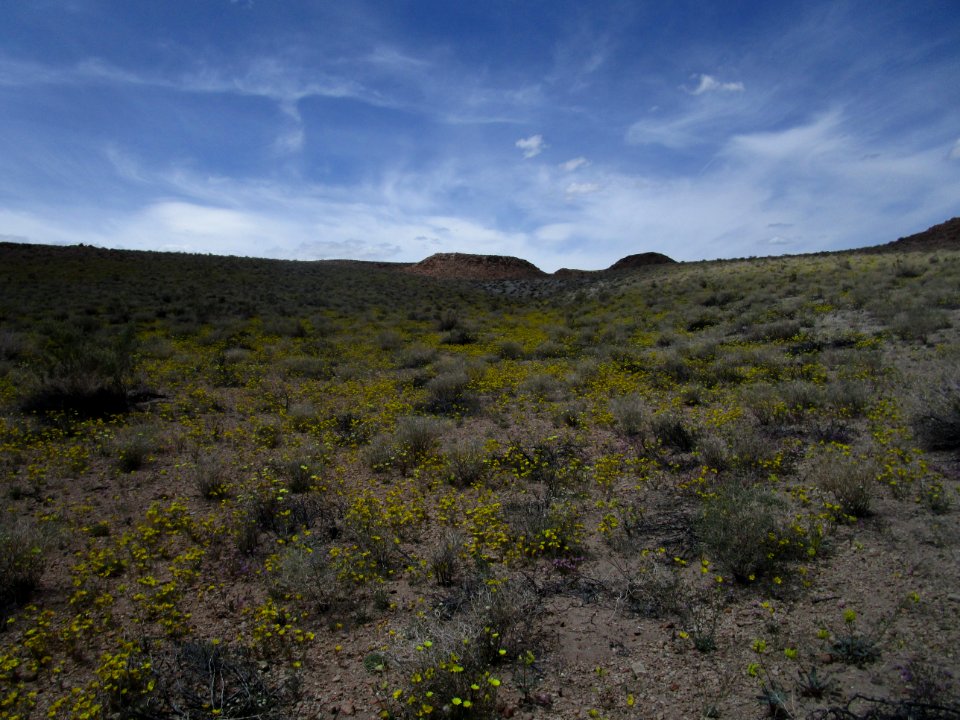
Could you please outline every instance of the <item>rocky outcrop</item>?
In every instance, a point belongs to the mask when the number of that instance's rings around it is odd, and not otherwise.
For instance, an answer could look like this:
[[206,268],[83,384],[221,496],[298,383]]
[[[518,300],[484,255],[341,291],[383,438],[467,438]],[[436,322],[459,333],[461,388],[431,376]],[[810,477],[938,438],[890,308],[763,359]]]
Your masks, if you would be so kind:
[[873,252],[906,251],[928,251],[960,249],[960,216],[931,227],[926,230],[877,247],[867,249]]
[[607,269],[610,271],[622,271],[635,269],[654,265],[675,263],[676,261],[669,257],[660,253],[654,252],[644,252],[646,253],[633,254],[620,259]]
[[508,279],[512,280],[540,278],[547,275],[529,261],[509,256],[485,255],[459,253],[437,253],[405,269],[405,272],[428,277],[482,280]]

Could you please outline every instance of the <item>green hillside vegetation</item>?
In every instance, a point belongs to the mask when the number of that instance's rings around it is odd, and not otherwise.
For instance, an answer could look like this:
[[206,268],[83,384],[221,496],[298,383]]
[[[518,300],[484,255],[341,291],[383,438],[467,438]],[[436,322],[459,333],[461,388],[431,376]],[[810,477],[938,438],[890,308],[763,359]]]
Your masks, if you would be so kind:
[[0,254],[0,718],[560,717],[565,718],[958,718],[957,649],[960,645],[960,472],[960,248],[649,265],[618,273],[475,282],[423,277],[372,264],[298,262],[1,244]]

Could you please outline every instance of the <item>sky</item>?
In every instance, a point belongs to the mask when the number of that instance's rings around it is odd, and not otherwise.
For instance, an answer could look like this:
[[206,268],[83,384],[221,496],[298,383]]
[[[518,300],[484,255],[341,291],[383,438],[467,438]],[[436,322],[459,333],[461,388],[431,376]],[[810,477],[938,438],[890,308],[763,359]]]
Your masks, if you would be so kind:
[[521,256],[546,270],[605,268],[627,254],[654,251],[682,260],[765,256],[844,249],[889,242],[960,214],[960,1],[870,1],[506,0],[0,0],[0,240],[309,260],[339,258],[411,262],[441,251]]

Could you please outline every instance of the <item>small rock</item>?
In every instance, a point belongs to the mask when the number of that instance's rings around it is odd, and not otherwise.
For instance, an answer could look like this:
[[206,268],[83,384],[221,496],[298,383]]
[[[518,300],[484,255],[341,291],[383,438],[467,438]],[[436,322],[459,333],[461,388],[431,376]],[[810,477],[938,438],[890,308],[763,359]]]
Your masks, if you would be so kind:
[[645,666],[643,662],[639,661],[636,661],[631,664],[631,668],[632,672],[636,675],[644,675],[647,671]]
[[339,710],[342,715],[348,716],[352,716],[356,713],[355,706],[351,703],[348,702],[341,705]]
[[533,697],[534,702],[539,705],[545,707],[551,707],[553,703],[553,699],[551,694],[547,693],[536,693]]
[[947,596],[947,600],[952,602],[956,602],[960,603],[960,595],[956,594],[948,594]]

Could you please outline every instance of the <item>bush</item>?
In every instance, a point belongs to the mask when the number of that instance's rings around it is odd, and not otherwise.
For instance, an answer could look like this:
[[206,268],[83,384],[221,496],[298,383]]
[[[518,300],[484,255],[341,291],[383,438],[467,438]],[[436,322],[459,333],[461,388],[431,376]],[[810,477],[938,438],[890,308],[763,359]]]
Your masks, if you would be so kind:
[[881,470],[877,461],[868,455],[862,454],[853,455],[845,446],[831,444],[822,446],[807,458],[804,469],[805,476],[833,497],[844,515],[856,518],[865,517],[870,514],[877,478]]
[[525,378],[518,386],[518,391],[522,394],[528,395],[536,398],[549,399],[556,398],[564,388],[563,383],[554,376],[543,373],[535,373]]
[[399,688],[394,695],[399,717],[415,717],[423,706],[461,708],[453,717],[493,717],[497,710],[497,690],[501,683],[495,668],[506,660],[516,658],[532,645],[532,635],[538,604],[535,592],[526,583],[498,581],[488,583],[476,581],[444,599],[436,609],[406,633],[406,646],[391,654],[389,666],[396,676],[390,686]]
[[896,315],[891,322],[891,330],[903,340],[909,342],[927,342],[929,336],[938,331],[952,326],[948,316],[944,311],[932,309],[928,307],[914,307],[906,310]]
[[198,460],[193,471],[195,484],[200,497],[209,500],[224,498],[229,492],[229,477],[225,467],[216,459],[212,457],[206,457]]
[[639,395],[629,395],[612,399],[610,403],[610,409],[622,433],[630,437],[642,436],[648,428],[650,412],[644,400]]
[[277,459],[270,463],[271,468],[279,475],[286,480],[286,486],[293,494],[300,494],[310,491],[313,485],[314,478],[322,472],[322,462],[309,455],[304,455],[291,458]]
[[367,465],[375,471],[393,468],[405,472],[417,466],[427,455],[436,450],[438,442],[446,427],[446,423],[436,418],[417,416],[409,416],[399,418],[395,432],[391,435],[383,434],[374,438],[365,454]]
[[946,381],[936,391],[929,394],[922,410],[915,412],[913,419],[913,426],[916,437],[924,449],[932,451],[952,451],[960,449],[960,381]]
[[117,465],[119,470],[124,473],[130,473],[142,468],[148,461],[155,445],[154,440],[139,433],[129,438],[118,445],[118,455]]
[[688,452],[693,451],[697,437],[696,431],[689,426],[681,414],[675,411],[668,411],[654,416],[652,423],[653,432],[663,446],[671,448],[679,452]]
[[127,390],[135,365],[136,337],[132,327],[128,326],[119,332],[85,332],[79,327],[61,324],[48,327],[40,345],[39,356],[34,359],[30,366],[36,377],[36,386],[21,402],[21,410],[40,413],[61,412],[71,413],[84,417],[101,417],[124,412],[128,409]]
[[463,488],[482,481],[488,473],[488,467],[485,449],[482,442],[478,440],[462,440],[447,450],[448,463],[451,471],[450,482],[456,487]]
[[777,537],[781,534],[783,506],[782,501],[769,491],[750,487],[731,487],[725,489],[709,501],[699,520],[697,529],[700,540],[707,550],[707,555],[731,572],[737,580],[742,581],[767,573],[774,567],[777,556]]
[[247,652],[218,643],[202,640],[183,643],[177,647],[129,658],[130,665],[150,668],[151,680],[147,687],[155,689],[139,699],[135,693],[126,693],[120,703],[124,718],[175,718],[214,717],[230,720],[255,718],[259,720],[285,720],[296,716],[292,709],[299,698],[299,684],[292,675],[262,672]]
[[442,334],[440,340],[440,344],[451,345],[466,345],[476,342],[476,335],[468,329],[463,327],[457,327]]
[[520,359],[524,356],[524,349],[522,344],[516,341],[507,340],[500,343],[497,347],[497,353],[500,358],[505,359],[511,359],[515,360]]
[[439,543],[435,545],[430,554],[429,563],[430,570],[439,585],[443,587],[448,587],[453,585],[458,576],[460,563],[460,554],[463,550],[464,544],[464,538],[460,533],[452,532],[444,536]]
[[280,553],[275,570],[271,575],[271,593],[277,600],[287,600],[292,599],[304,604],[312,611],[325,612],[348,600],[339,593],[347,584],[338,582],[336,569],[332,566],[326,553],[320,548],[313,548],[299,544],[287,545]]
[[438,375],[426,383],[426,390],[428,394],[426,409],[431,412],[439,414],[452,414],[463,411],[469,406],[468,397],[469,376],[462,370],[452,370]]
[[397,361],[398,367],[406,369],[413,369],[425,367],[435,360],[437,354],[436,350],[430,347],[421,345],[415,345],[405,349],[398,354]]
[[10,609],[26,601],[37,586],[46,566],[46,552],[50,541],[34,527],[21,521],[12,522],[3,518],[0,522],[0,617],[4,616]]
[[682,606],[683,584],[680,574],[674,569],[648,556],[643,558],[639,567],[633,573],[625,573],[626,584],[624,595],[630,609],[641,616],[649,618],[662,618],[679,612]]

